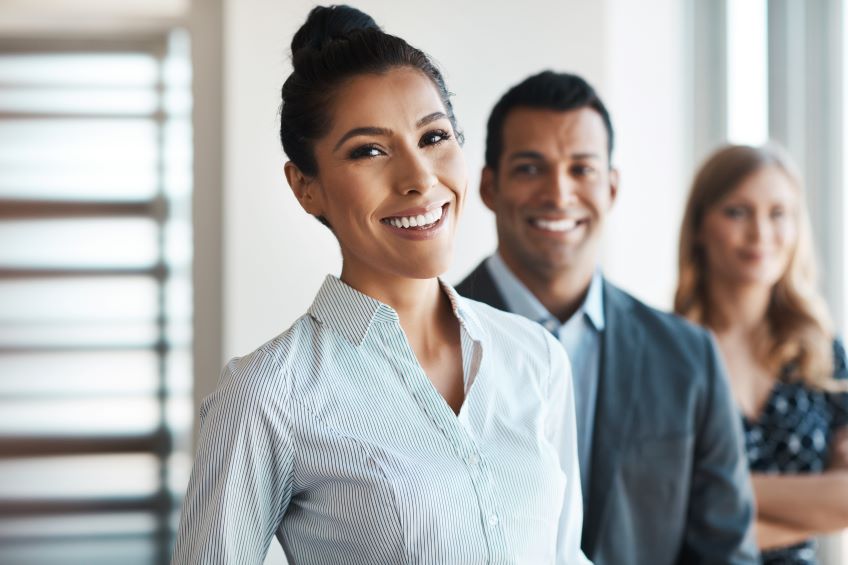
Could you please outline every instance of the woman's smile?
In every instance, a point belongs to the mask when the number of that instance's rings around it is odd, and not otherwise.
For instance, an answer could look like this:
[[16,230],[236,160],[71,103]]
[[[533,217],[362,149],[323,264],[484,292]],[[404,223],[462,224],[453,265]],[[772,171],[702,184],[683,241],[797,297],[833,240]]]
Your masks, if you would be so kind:
[[380,220],[390,232],[401,237],[414,240],[431,239],[439,236],[443,231],[449,220],[448,211],[450,202],[441,202],[433,205],[405,210]]

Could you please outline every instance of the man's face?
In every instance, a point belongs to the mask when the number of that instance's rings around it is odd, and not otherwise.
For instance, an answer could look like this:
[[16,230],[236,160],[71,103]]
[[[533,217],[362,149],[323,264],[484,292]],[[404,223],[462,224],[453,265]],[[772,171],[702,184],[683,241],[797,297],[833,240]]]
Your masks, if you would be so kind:
[[604,222],[616,196],[618,177],[617,171],[610,169],[607,145],[607,134],[601,115],[591,108],[561,111],[518,107],[509,112],[503,126],[503,145],[497,172],[486,167],[481,180],[481,195],[485,204],[495,213],[499,240],[499,251],[509,266],[527,271],[528,275],[547,281],[573,272],[583,274],[594,269]]

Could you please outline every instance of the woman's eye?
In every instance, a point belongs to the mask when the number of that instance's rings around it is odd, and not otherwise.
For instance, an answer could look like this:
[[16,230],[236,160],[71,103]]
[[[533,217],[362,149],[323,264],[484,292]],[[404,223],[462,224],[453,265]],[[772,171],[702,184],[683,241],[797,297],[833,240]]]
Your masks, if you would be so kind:
[[781,208],[777,208],[777,209],[772,210],[770,215],[772,219],[780,219],[786,216],[786,214],[785,210]]
[[351,151],[348,158],[355,159],[372,158],[377,157],[384,154],[377,146],[373,145],[366,145],[355,148]]
[[419,147],[422,147],[430,145],[435,145],[451,138],[450,133],[444,130],[435,130],[426,133],[421,139],[419,143]]
[[733,219],[738,219],[746,217],[746,210],[742,207],[734,206],[726,207],[723,212],[726,217]]

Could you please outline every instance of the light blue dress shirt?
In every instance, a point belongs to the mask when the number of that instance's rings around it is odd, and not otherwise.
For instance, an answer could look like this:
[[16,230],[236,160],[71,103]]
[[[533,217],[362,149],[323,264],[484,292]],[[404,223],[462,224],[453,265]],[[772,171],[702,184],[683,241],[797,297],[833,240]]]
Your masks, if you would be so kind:
[[327,277],[311,308],[284,333],[247,356],[232,360],[224,369],[218,388],[203,401],[197,452],[174,551],[173,563],[260,564],[275,535],[291,564],[588,564],[581,551],[582,503],[577,460],[572,387],[568,359],[557,342],[537,324],[458,296],[452,288],[443,284],[460,324],[466,397],[458,415],[452,411],[421,368],[392,308],[356,291],[334,277]]
[[567,352],[572,366],[575,395],[579,459],[580,463],[582,491],[588,492],[590,479],[591,451],[599,376],[601,336],[604,326],[602,277],[599,270],[594,273],[586,296],[580,308],[563,324],[541,304],[507,266],[497,252],[487,259],[486,265],[497,287],[511,312],[524,316],[541,324],[559,340]]

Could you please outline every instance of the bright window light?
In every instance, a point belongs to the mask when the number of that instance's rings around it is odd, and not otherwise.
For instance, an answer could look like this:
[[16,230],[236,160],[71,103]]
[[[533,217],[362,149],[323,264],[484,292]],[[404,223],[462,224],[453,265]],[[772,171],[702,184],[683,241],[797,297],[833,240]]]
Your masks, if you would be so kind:
[[[848,7],[842,9],[843,15],[843,40],[845,44],[843,48],[843,97],[843,128],[842,139],[843,155],[842,164],[848,163],[848,96],[844,93],[848,93],[848,58],[848,42],[844,37],[848,32]],[[848,283],[848,229],[843,224],[842,233],[842,247],[843,259],[842,280]],[[834,536],[834,543],[839,545],[836,551],[844,560],[848,560],[848,534],[844,531]],[[848,336],[848,290],[843,284],[842,313],[842,323],[841,336]],[[848,201],[846,181],[848,177],[848,168],[843,165],[842,208],[842,218],[848,218]]]
[[767,15],[766,0],[727,0],[727,18],[728,112],[727,135],[729,142],[734,143],[756,145],[766,142],[769,136],[768,127],[768,115],[767,32]]

